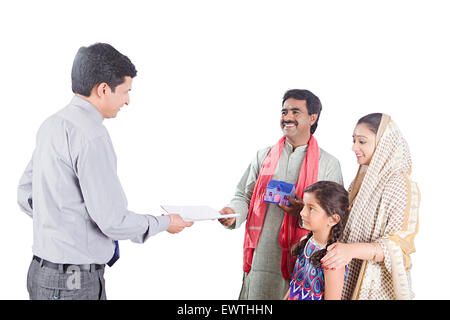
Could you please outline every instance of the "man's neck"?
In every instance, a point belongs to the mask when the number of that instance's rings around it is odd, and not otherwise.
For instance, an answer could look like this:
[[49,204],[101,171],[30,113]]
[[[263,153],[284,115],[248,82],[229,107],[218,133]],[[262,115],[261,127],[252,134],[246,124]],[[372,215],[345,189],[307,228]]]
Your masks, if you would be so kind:
[[299,137],[296,139],[292,139],[288,137],[286,137],[286,140],[292,145],[294,150],[298,147],[302,146],[307,145],[310,139],[311,134],[309,132],[308,135],[304,137]]
[[103,115],[102,111],[101,110],[98,106],[98,102],[93,99],[94,98],[84,96],[80,94],[74,94],[77,96],[87,101],[95,107],[99,112],[102,116],[102,118],[106,118]]

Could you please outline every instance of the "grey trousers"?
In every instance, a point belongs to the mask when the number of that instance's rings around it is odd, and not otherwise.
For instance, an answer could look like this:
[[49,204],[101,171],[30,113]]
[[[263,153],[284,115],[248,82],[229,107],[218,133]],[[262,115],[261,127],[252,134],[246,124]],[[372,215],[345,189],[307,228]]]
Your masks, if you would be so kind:
[[104,269],[85,271],[81,270],[75,266],[69,267],[66,272],[59,270],[50,268],[43,266],[37,261],[33,259],[30,265],[27,278],[27,287],[29,294],[30,300],[106,300],[104,273]]

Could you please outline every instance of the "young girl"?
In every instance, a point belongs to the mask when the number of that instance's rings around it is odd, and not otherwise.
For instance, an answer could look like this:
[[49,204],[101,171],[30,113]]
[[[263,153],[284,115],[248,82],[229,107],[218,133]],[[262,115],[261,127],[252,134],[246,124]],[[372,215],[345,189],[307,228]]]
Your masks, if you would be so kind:
[[313,184],[305,189],[303,198],[304,206],[300,214],[304,228],[311,231],[293,250],[293,255],[298,256],[292,276],[289,289],[284,299],[295,300],[324,300],[341,299],[342,290],[346,273],[346,267],[330,269],[322,268],[321,264],[321,260],[325,255],[327,251],[327,247],[339,240],[341,238],[347,218],[349,205],[348,194],[344,187],[337,183],[329,181],[320,181]]

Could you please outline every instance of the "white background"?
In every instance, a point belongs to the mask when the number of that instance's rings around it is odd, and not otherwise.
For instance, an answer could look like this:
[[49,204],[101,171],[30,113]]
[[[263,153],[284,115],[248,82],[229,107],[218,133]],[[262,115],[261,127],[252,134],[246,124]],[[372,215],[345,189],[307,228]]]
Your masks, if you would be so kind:
[[[258,149],[274,144],[281,136],[279,121],[282,94],[290,88],[308,88],[321,98],[323,109],[316,135],[319,145],[339,159],[347,188],[356,173],[356,159],[351,150],[353,129],[357,119],[370,112],[385,112],[392,116],[409,142],[413,161],[413,177],[421,188],[420,228],[413,257],[413,288],[418,299],[448,299],[449,280],[445,269],[450,261],[447,250],[449,218],[448,202],[449,76],[450,72],[449,7],[446,1],[105,1],[18,1],[2,2],[0,10],[1,48],[0,55],[1,120],[0,193],[0,299],[27,299],[26,276],[32,253],[32,220],[16,205],[16,187],[34,148],[36,131],[46,118],[66,105],[72,97],[70,75],[73,58],[78,48],[98,42],[108,42],[131,58],[139,74],[134,80],[130,106],[123,108],[116,119],[103,121],[111,135],[118,158],[118,173],[129,201],[129,209],[139,213],[161,214],[160,204],[204,204],[220,209],[230,200],[241,176]],[[177,236],[163,232],[142,245],[121,241],[121,259],[106,273],[108,299],[237,299],[241,285],[243,229],[227,231],[216,221],[198,222]]]

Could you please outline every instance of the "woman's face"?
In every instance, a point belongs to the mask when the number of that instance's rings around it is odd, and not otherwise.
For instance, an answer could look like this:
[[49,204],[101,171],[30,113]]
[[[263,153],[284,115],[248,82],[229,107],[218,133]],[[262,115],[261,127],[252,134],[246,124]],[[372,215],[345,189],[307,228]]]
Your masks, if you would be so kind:
[[360,165],[369,165],[373,155],[375,151],[376,143],[376,135],[370,130],[368,124],[362,123],[355,127],[353,135],[353,144],[352,151],[356,153],[357,161]]

